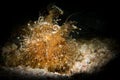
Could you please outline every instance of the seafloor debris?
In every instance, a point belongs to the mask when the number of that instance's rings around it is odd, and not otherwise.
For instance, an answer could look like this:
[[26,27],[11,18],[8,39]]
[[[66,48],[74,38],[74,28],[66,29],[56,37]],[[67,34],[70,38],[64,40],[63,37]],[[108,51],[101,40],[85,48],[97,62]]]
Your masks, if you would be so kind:
[[[16,70],[17,67],[22,67],[23,73],[26,69],[30,68],[31,70],[34,69],[44,70],[44,72],[50,72],[54,74],[65,75],[71,75],[75,73],[79,73],[84,72],[90,73],[92,72],[100,69],[100,67],[107,63],[107,62],[115,56],[116,46],[115,41],[108,39],[93,38],[88,40],[86,39],[78,39],[76,40],[69,36],[70,32],[77,28],[73,23],[72,21],[67,22],[60,26],[57,24],[57,20],[56,17],[57,17],[62,14],[63,14],[62,10],[55,6],[50,9],[48,16],[40,16],[39,20],[31,24],[30,23],[21,30],[18,32],[17,37],[19,44],[17,44],[14,42],[7,42],[7,43],[2,49],[2,56],[4,60],[4,66],[13,70]],[[39,74],[38,72],[34,71],[34,73],[38,73]]]

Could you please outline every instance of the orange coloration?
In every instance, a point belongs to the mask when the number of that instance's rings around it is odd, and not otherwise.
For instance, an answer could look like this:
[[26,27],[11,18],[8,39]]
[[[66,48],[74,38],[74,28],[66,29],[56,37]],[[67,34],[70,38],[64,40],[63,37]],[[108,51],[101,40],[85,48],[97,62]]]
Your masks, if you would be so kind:
[[[69,39],[69,41],[66,37],[65,38],[68,27],[66,28],[67,25],[64,25],[60,27],[59,25],[52,23],[53,18],[56,16],[53,12],[55,12],[53,8],[52,11],[50,11],[48,16],[44,19],[44,21],[39,22],[32,25],[29,24],[27,30],[26,28],[21,32],[24,38],[21,43],[22,44],[20,48],[13,50],[15,51],[10,51],[9,53],[13,53],[11,57],[10,54],[7,55],[6,61],[6,65],[9,66],[18,66],[20,65],[25,66],[29,66],[33,68],[38,68],[45,69],[52,72],[57,72],[64,73],[69,71],[70,67],[72,67],[74,59],[74,55],[76,54],[77,48],[76,42],[73,41],[75,40]],[[20,55],[15,55],[18,54]],[[27,34],[24,34],[25,33]]]
[[[40,26],[42,27],[40,31],[39,27],[35,28],[34,27],[33,34],[35,31],[35,35],[31,36],[30,38],[34,39],[33,40],[32,40],[28,43],[26,39],[26,42],[23,44],[26,44],[26,52],[28,52],[28,55],[27,56],[31,56],[33,57],[32,60],[28,60],[28,62],[31,61],[33,61],[33,63],[29,63],[29,65],[31,65],[33,67],[46,68],[51,71],[56,71],[56,70],[61,72],[62,71],[66,71],[64,70],[69,69],[70,66],[67,64],[71,64],[72,66],[72,62],[70,62],[70,59],[72,59],[74,54],[73,53],[72,49],[71,48],[71,43],[66,40],[65,39],[65,38],[60,35],[59,32],[58,30],[58,32],[53,34],[53,33],[49,31],[53,28],[48,27],[51,26],[51,25],[47,26]],[[39,33],[39,34],[37,37],[36,34]],[[35,39],[38,39],[38,41],[36,40]],[[26,56],[24,57],[26,58]],[[48,32],[50,33],[47,33]]]
[[[34,22],[33,24],[28,23],[28,26],[27,26],[23,29],[21,31],[17,32],[13,35],[16,39],[17,36],[17,40],[13,40],[13,42],[9,42],[9,44],[5,45],[2,50],[2,55],[5,67],[12,67],[14,71],[14,67],[17,68],[15,67],[19,68],[19,66],[23,68],[23,70],[28,72],[30,72],[25,69],[27,68],[31,68],[35,70],[37,68],[39,68],[40,73],[43,68],[45,72],[49,72],[58,73],[64,74],[71,75],[75,73],[81,73],[85,72],[90,73],[92,72],[100,69],[100,67],[107,63],[107,62],[115,56],[116,55],[112,53],[116,53],[119,49],[119,46],[113,41],[115,40],[94,38],[86,39],[82,38],[76,40],[69,36],[72,31],[74,34],[75,30],[82,30],[73,24],[74,22],[72,21],[66,22],[61,26],[60,27],[57,23],[58,20],[57,19],[59,15],[63,14],[63,13],[58,7],[54,6],[53,6],[48,13],[50,13],[46,16],[40,16],[39,20]],[[79,33],[80,32],[76,33],[79,34]],[[24,71],[20,72],[23,73],[23,72]],[[15,43],[18,42],[17,44]]]

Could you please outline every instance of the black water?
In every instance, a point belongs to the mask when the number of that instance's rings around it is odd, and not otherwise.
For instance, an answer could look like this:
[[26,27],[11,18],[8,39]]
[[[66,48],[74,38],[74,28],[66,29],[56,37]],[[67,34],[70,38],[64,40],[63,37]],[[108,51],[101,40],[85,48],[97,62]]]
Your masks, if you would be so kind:
[[[2,13],[0,19],[1,19],[0,28],[0,47],[7,41],[9,40],[12,30],[13,31],[19,27],[25,24],[30,20],[35,21],[33,20],[37,20],[40,14],[41,11],[43,15],[44,13],[44,9],[46,9],[47,5],[51,3],[51,4],[55,4],[62,8],[65,14],[61,17],[63,20],[61,23],[65,21],[67,17],[74,13],[78,13],[77,14],[70,17],[69,20],[75,20],[79,23],[77,25],[83,29],[81,30],[79,35],[73,34],[74,35],[73,37],[77,38],[80,36],[88,37],[93,36],[91,37],[97,36],[108,37],[113,38],[119,41],[120,36],[119,33],[120,31],[117,16],[118,18],[118,12],[117,14],[118,9],[117,8],[117,4],[115,5],[112,1],[110,4],[107,2],[85,2],[81,2],[73,0],[69,1],[59,0],[50,1],[46,0],[41,0],[37,2],[33,1],[23,2],[25,1],[12,1],[14,2],[9,1],[7,5],[6,2],[1,2],[1,4],[4,4],[0,7],[2,8],[0,13]],[[120,73],[120,58],[119,56],[113,60],[105,66],[103,70],[97,73],[93,74],[88,74],[84,73],[80,74],[76,74],[69,79],[74,80],[118,80],[120,79],[119,75],[120,77],[119,71]],[[8,75],[8,72],[3,71],[5,70],[0,70],[0,80],[4,79],[11,80],[18,80],[23,79],[25,78],[14,76],[15,77],[10,77],[13,76],[12,74]],[[68,79],[67,77],[66,79]],[[113,6],[114,5],[116,6]]]

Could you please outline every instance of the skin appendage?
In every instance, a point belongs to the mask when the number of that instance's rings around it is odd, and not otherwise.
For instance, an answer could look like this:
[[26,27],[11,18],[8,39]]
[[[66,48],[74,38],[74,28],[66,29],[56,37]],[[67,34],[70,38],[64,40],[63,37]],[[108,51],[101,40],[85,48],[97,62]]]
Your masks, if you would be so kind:
[[75,23],[71,21],[63,23],[64,24],[60,26],[57,22],[59,15],[63,15],[63,11],[59,8],[57,6],[53,6],[49,9],[48,13],[50,13],[46,16],[40,16],[38,20],[33,23],[28,23],[28,25],[23,28],[18,32],[18,36],[16,37],[19,42],[19,45],[14,42],[7,42],[5,46],[2,49],[2,55],[4,62],[3,68],[5,69],[9,69],[10,71],[14,71],[19,73],[22,72],[22,74],[26,74],[33,73],[30,75],[40,76],[47,75],[56,76],[54,75],[66,76],[70,76],[76,73],[80,73],[84,72],[87,73],[91,73],[95,71],[99,71],[102,66],[103,66],[113,58],[116,54],[117,48],[114,40],[110,39],[103,39],[99,38],[85,39],[79,38],[81,39],[75,39],[71,37],[69,35],[71,31],[78,30],[82,30],[73,24]]

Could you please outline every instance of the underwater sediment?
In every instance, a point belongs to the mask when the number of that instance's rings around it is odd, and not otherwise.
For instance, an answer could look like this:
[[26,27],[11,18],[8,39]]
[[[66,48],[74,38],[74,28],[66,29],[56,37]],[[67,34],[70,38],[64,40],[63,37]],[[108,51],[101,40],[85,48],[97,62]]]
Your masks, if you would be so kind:
[[82,30],[76,26],[75,26],[73,21],[69,21],[64,23],[60,26],[57,22],[58,20],[58,16],[63,14],[62,10],[56,6],[52,6],[49,10],[48,13],[50,13],[46,16],[40,16],[38,20],[33,23],[29,23],[22,28],[17,34],[14,34],[19,43],[13,42],[6,42],[5,46],[2,49],[3,64],[4,68],[8,68],[13,71],[19,72],[21,71],[24,73],[31,72],[35,75],[41,76],[42,72],[48,73],[54,75],[54,74],[59,75],[72,75],[76,73],[83,73],[81,72],[91,73],[98,70],[113,58],[115,57],[117,50],[117,46],[115,41],[111,39],[103,38],[97,38],[99,37],[89,39],[85,39],[81,38],[77,39],[70,37],[70,33],[75,30]]

